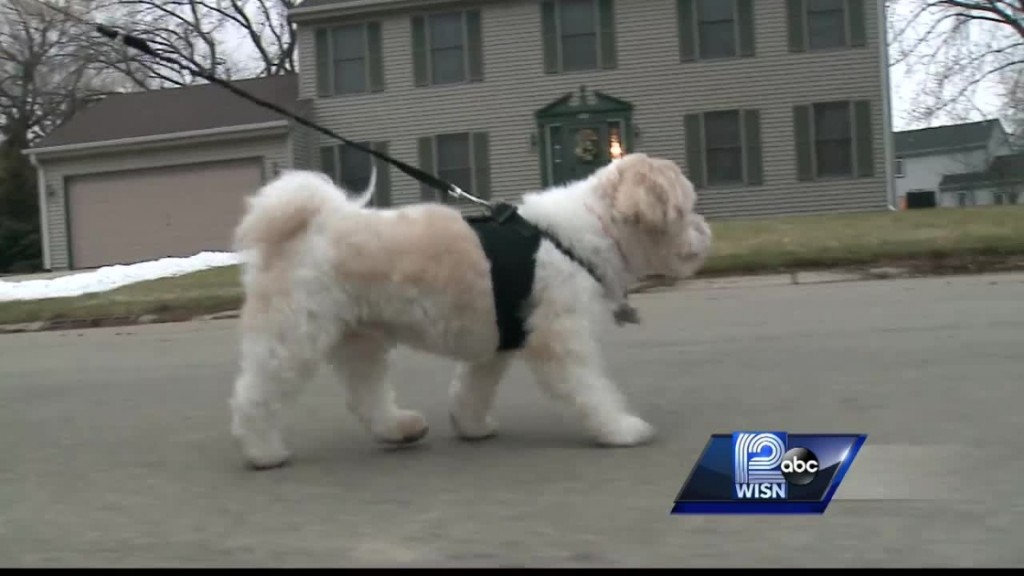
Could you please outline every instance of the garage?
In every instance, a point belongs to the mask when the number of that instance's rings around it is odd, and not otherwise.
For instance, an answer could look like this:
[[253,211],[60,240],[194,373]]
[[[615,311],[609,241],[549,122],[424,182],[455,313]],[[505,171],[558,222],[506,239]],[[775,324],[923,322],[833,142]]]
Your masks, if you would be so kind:
[[232,233],[244,209],[244,198],[255,191],[264,181],[263,161],[260,157],[234,160],[75,176],[68,177],[66,182],[67,216],[71,267],[79,269],[151,260],[171,256],[189,256],[202,251],[230,251]]

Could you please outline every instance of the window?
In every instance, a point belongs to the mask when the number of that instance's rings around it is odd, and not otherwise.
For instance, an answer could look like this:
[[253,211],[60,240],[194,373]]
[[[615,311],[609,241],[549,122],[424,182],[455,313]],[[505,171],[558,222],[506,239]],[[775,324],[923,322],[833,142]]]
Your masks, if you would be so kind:
[[743,181],[743,154],[739,116],[739,111],[707,113],[704,118],[704,132],[705,148],[707,156],[707,184],[712,185],[729,184]]
[[739,56],[754,56],[755,44],[753,0],[677,0],[678,37],[681,60],[711,59],[728,58]]
[[686,136],[688,175],[697,187],[763,184],[760,127],[760,113],[756,110],[723,110],[685,115],[684,124]]
[[895,177],[900,178],[905,177],[904,168],[904,160],[901,158],[897,158],[894,163]]
[[792,52],[811,51],[866,46],[865,0],[787,0],[789,48]]
[[[418,139],[419,167],[427,172],[435,174],[441,179],[452,183],[468,193],[483,199],[490,199],[490,183],[489,140],[488,134],[484,132],[461,132],[422,137]],[[421,184],[421,200],[426,201],[440,201],[444,203],[457,203],[458,199]]]
[[[342,145],[325,145],[320,148],[321,170],[349,194],[358,195],[367,189],[372,173],[371,162],[377,161],[377,181],[374,194],[370,204],[374,206],[390,206],[390,190],[389,165],[358,149]],[[388,146],[386,142],[360,142],[361,145],[387,154]]]
[[367,93],[383,90],[383,67],[381,53],[380,25],[374,22],[347,25],[338,27],[318,29],[315,34],[316,40],[317,75],[318,93],[321,97]]
[[814,149],[816,160],[816,176],[821,177],[849,176],[853,174],[852,158],[852,132],[849,107],[846,102],[818,104],[813,106],[815,134]]
[[466,133],[441,135],[436,137],[436,172],[438,177],[454,184],[465,191],[473,190],[472,158],[470,148],[470,135]]
[[843,47],[846,45],[845,0],[806,0],[806,11],[808,39],[808,46],[811,50]]
[[563,0],[559,4],[559,18],[560,28],[559,32],[562,56],[562,67],[563,71],[589,70],[598,68],[597,23],[593,2],[589,0]]
[[813,180],[817,178],[874,177],[874,156],[875,144],[871,102],[866,100],[822,102],[795,106],[793,120],[795,138],[797,149],[797,180]]
[[356,25],[335,29],[332,34],[332,66],[334,74],[334,83],[333,90],[335,94],[362,93],[366,88],[366,44],[364,27],[360,25]]
[[544,66],[547,73],[582,71],[614,68],[617,64],[613,0],[543,0],[541,4],[543,38]]
[[482,37],[479,10],[464,11],[439,13],[412,17],[412,37],[414,56],[414,82],[418,86],[456,84],[471,81],[483,81]]
[[429,17],[429,34],[431,73],[431,80],[433,84],[443,84],[461,82],[466,78],[466,71],[463,17],[462,13],[450,13],[433,15]]
[[713,58],[730,57],[736,55],[735,4],[730,0],[698,0],[698,28],[699,52],[702,58]]

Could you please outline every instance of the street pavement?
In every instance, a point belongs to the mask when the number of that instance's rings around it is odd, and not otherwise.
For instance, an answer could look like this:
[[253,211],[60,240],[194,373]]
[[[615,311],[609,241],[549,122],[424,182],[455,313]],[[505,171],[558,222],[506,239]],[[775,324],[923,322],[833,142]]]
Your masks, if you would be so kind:
[[[625,450],[592,447],[572,415],[546,399],[522,365],[515,365],[498,393],[499,437],[482,443],[456,441],[446,419],[450,363],[415,353],[399,353],[394,370],[401,405],[423,411],[431,423],[430,435],[417,448],[395,449],[376,446],[346,412],[341,388],[324,372],[312,383],[293,414],[289,437],[295,460],[286,468],[258,473],[244,468],[228,433],[227,401],[236,365],[235,320],[0,336],[0,565],[45,567],[602,566],[782,566],[1024,566],[1024,467],[1021,416],[1024,393],[1024,274],[668,291],[634,298],[645,323],[605,335],[608,365],[637,411],[659,430],[654,444]],[[672,501],[710,435],[737,429],[867,433],[869,439],[832,504],[823,516],[670,516]]]

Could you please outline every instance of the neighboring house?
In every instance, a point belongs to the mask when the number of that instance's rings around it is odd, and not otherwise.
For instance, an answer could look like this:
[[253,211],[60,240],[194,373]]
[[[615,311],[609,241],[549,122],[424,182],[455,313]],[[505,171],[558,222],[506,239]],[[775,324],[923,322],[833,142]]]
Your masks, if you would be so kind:
[[[978,177],[963,179],[963,175],[986,172],[995,158],[1011,152],[1010,141],[998,119],[898,132],[894,134],[896,196],[908,207],[936,205],[946,207],[991,204],[997,199],[983,189],[976,192],[972,185],[985,179]],[[953,175],[957,175],[950,181],[943,180]]]
[[944,206],[963,206],[1017,204],[1024,200],[1024,152],[997,156],[983,170],[959,174],[948,174],[943,177],[939,186]]
[[[637,150],[677,161],[699,188],[699,208],[711,218],[883,209],[894,207],[883,0],[355,0],[307,0],[289,12],[297,28],[299,77],[294,98],[315,122],[458,184],[471,193],[489,199],[513,199],[529,191],[583,177],[620,155]],[[50,265],[81,267],[111,258],[84,260],[74,250],[76,243],[121,246],[121,259],[136,257],[125,248],[138,230],[114,229],[116,233],[76,222],[75,202],[87,204],[109,187],[82,179],[76,195],[74,179],[64,176],[80,169],[95,173],[122,170],[125,163],[192,164],[247,141],[240,133],[237,144],[200,147],[182,138],[181,152],[126,150],[104,162],[85,158],[74,164],[38,150],[42,169],[47,174]],[[320,168],[351,190],[363,189],[370,175],[370,157],[316,132],[292,130],[269,139],[263,158],[278,158],[279,165]],[[378,205],[396,205],[425,201],[452,202],[400,172],[379,162]],[[167,189],[152,194],[165,203],[185,203],[184,211],[206,208],[196,195],[180,201]],[[155,227],[142,201],[132,199],[135,208],[117,212]],[[202,243],[172,240],[168,231],[165,250],[183,254]],[[219,240],[229,233],[229,216],[208,224]],[[160,188],[155,179],[139,172],[133,187]],[[240,107],[252,106],[221,89],[224,104]],[[187,104],[177,104],[175,116],[188,117]],[[127,202],[127,193],[110,198],[115,203]]]

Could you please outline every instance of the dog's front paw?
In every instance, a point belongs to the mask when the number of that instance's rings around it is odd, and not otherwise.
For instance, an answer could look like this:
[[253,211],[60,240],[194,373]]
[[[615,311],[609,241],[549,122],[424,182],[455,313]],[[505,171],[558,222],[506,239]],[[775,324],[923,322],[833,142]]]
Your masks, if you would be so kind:
[[624,415],[612,421],[608,422],[596,432],[596,439],[599,444],[612,447],[628,447],[644,444],[652,440],[655,433],[653,427],[641,418],[630,415]]
[[373,436],[380,442],[390,444],[412,444],[424,438],[430,429],[425,418],[417,412],[406,410],[399,410],[383,427],[373,429]]
[[247,466],[253,470],[267,470],[282,467],[290,462],[291,455],[280,437],[274,436],[259,439],[238,435],[236,439],[242,451]]
[[469,441],[483,440],[496,436],[498,430],[498,426],[496,420],[493,416],[488,415],[481,419],[459,418],[453,411],[449,415],[452,428],[461,439]]

